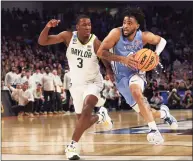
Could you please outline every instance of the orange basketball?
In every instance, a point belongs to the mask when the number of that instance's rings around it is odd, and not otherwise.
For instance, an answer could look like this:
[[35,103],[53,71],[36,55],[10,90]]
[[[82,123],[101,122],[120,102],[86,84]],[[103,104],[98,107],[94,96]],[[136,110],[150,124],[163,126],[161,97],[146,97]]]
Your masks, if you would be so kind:
[[156,54],[156,53],[149,49],[145,48],[142,49],[137,52],[136,52],[135,56],[135,60],[138,61],[137,68],[138,69],[142,71],[149,71],[155,68],[157,65],[159,61],[159,57]]

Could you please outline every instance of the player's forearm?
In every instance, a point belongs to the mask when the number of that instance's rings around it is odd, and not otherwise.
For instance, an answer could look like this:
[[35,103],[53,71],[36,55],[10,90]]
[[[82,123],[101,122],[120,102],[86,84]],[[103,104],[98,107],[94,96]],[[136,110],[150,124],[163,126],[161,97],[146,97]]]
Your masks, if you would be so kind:
[[106,69],[106,73],[107,72],[113,73],[112,66],[111,68],[111,63],[108,61],[104,59],[101,59],[101,60],[104,65]]
[[50,28],[46,26],[42,31],[40,34],[38,41],[39,44],[42,45],[47,45],[48,39],[48,35]]
[[101,50],[97,52],[98,57],[102,59],[106,60],[110,62],[112,61],[121,62],[122,63],[125,57],[123,56],[116,55],[106,50]]

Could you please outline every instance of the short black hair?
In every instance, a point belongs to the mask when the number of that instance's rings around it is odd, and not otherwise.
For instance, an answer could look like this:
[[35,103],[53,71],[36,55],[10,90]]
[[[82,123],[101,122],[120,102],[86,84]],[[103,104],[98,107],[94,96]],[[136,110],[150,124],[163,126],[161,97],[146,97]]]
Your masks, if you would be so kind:
[[128,16],[129,17],[134,17],[137,21],[139,25],[143,25],[144,23],[145,16],[142,10],[138,7],[132,7],[128,6],[130,7],[125,8],[123,15],[124,17]]
[[82,14],[80,15],[76,18],[76,24],[78,24],[80,20],[80,19],[85,18],[91,19],[90,18],[88,15]]

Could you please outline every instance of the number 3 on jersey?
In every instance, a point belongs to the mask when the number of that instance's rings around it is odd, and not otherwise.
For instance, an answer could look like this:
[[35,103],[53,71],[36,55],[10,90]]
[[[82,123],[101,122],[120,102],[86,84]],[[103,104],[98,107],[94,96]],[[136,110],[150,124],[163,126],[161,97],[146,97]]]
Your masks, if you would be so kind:
[[79,63],[77,66],[78,68],[82,68],[83,66],[83,59],[82,58],[78,58],[76,59],[80,62]]

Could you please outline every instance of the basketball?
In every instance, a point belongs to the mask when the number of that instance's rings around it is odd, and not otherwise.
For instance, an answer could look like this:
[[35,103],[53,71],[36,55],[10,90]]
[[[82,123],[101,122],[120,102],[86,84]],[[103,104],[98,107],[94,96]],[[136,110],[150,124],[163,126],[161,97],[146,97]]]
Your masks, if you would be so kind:
[[142,49],[137,52],[136,52],[135,56],[135,60],[138,61],[137,68],[138,69],[142,71],[149,71],[155,68],[157,65],[159,61],[159,57],[156,54],[156,53],[149,49],[145,48]]

